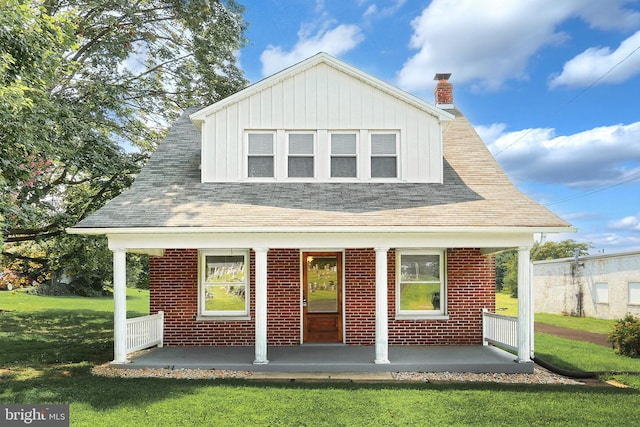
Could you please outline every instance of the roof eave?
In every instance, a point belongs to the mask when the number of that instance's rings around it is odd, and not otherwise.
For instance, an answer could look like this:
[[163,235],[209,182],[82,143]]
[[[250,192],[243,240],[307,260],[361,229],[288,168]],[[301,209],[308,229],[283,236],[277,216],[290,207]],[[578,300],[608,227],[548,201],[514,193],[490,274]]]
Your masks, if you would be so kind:
[[299,226],[297,227],[140,227],[94,228],[73,227],[66,229],[67,233],[79,235],[105,235],[128,234],[172,234],[235,233],[337,233],[494,233],[501,234],[524,233],[564,233],[577,231],[576,227],[566,226],[519,226],[509,227],[505,226],[491,227],[461,226],[457,227],[451,226],[342,226],[335,227],[327,226],[308,227]]

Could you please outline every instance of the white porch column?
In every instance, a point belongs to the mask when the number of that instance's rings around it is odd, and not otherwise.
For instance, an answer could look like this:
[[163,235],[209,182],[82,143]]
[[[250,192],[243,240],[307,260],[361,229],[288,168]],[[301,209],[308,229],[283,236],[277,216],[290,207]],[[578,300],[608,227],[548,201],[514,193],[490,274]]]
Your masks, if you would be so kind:
[[255,258],[255,357],[254,364],[268,364],[267,353],[267,256],[268,248],[254,248]]
[[114,359],[112,363],[117,364],[121,364],[128,363],[127,356],[127,343],[126,314],[127,310],[126,305],[126,249],[119,248],[113,250],[113,271],[114,301]]
[[532,296],[532,281],[531,274],[530,247],[520,247],[518,250],[518,362],[526,362],[531,361],[533,320],[533,316],[531,300]]
[[390,248],[375,248],[376,256],[376,281],[375,285],[376,289],[376,306],[375,329],[375,359],[374,363],[379,364],[386,364],[390,363],[388,356],[388,284],[387,253]]

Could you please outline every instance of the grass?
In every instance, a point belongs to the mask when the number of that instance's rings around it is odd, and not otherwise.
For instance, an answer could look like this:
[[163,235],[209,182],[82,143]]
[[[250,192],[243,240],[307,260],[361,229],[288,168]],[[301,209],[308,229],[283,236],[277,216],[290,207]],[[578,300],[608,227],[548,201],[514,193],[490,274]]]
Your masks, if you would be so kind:
[[[575,317],[544,313],[535,313],[535,321],[541,323],[573,329],[605,334],[609,334],[616,322],[615,320],[607,320],[583,317]],[[496,310],[499,314],[503,314],[511,316],[517,316],[518,312],[518,300],[504,293],[496,293]]]
[[545,360],[557,366],[567,369],[585,371],[631,371],[640,372],[640,359],[631,358],[615,354],[612,348],[580,341],[576,341],[541,333],[535,333],[535,354]]
[[[204,425],[228,426],[243,425],[297,426],[402,425],[577,425],[634,425],[640,416],[640,382],[636,376],[616,377],[637,388],[621,389],[606,387],[486,384],[346,383],[286,383],[221,380],[128,379],[95,377],[90,374],[91,366],[112,359],[112,303],[110,299],[38,297],[0,291],[0,325],[0,403],[70,403],[71,426],[98,426],[107,425],[130,426],[146,425],[163,426]],[[541,337],[535,349],[560,362],[583,369],[605,365],[607,358],[594,355],[594,348],[552,337]],[[144,293],[133,292],[129,300],[129,309],[145,315]]]
[[606,320],[593,318],[565,316],[543,313],[535,313],[535,321],[543,323],[573,329],[587,331],[604,334],[609,334],[616,323],[616,320]]
[[507,294],[500,292],[496,292],[496,311],[498,314],[502,314],[510,316],[518,316],[518,302],[517,298],[514,298]]

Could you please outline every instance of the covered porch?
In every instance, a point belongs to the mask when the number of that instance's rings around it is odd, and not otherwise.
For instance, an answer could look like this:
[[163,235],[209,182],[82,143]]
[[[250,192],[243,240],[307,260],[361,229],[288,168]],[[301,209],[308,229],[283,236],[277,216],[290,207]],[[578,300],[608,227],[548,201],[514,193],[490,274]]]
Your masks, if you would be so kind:
[[168,347],[156,348],[139,353],[130,358],[130,363],[119,366],[128,369],[153,368],[227,370],[276,373],[324,373],[369,372],[449,372],[490,373],[533,373],[534,362],[521,363],[515,355],[493,346],[389,346],[389,364],[374,364],[375,349],[369,346],[325,345],[303,345],[299,346],[268,346],[269,364],[254,364],[254,347]]
[[[166,315],[160,313],[137,320],[126,318],[126,252],[144,247],[144,252],[151,253],[170,247],[193,248],[232,247],[231,237],[238,246],[238,234],[232,236],[199,234],[178,235],[120,234],[109,235],[109,244],[114,253],[114,337],[115,351],[113,363],[126,368],[166,367],[241,370],[259,372],[314,372],[318,371],[395,372],[405,371],[422,372],[480,372],[523,373],[532,372],[533,330],[530,279],[531,272],[529,246],[522,245],[531,241],[531,234],[523,232],[504,235],[485,231],[474,233],[400,233],[375,235],[366,233],[334,234],[329,245],[326,235],[305,234],[291,238],[280,234],[276,239],[272,234],[244,236],[240,241],[243,247],[250,247],[255,255],[255,314],[249,321],[254,324],[255,334],[254,345],[215,345],[191,346],[191,344],[163,346],[162,337]],[[435,247],[475,247],[483,257],[505,247],[517,247],[519,251],[519,317],[511,321],[502,319],[495,320],[495,313],[482,313],[482,345],[392,345],[389,341],[389,323],[395,319],[388,312],[393,306],[388,297],[388,247],[416,248],[424,245],[425,240]],[[302,247],[301,239],[312,248],[358,247],[373,248],[375,279],[375,310],[373,316],[375,339],[372,344],[350,345],[346,342],[328,345],[271,345],[267,339],[267,253],[274,248]],[[135,330],[138,320],[155,324]],[[131,353],[154,345],[158,348],[133,355]],[[131,342],[133,336],[145,336],[142,343]],[[515,355],[499,349],[493,345],[511,349]],[[394,244],[381,247],[381,241]]]

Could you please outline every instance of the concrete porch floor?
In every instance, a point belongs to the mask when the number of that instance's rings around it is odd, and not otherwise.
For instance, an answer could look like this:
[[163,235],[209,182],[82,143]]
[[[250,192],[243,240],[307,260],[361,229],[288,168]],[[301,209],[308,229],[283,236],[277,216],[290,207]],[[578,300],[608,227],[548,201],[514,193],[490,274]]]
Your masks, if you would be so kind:
[[372,346],[322,345],[306,345],[268,348],[267,357],[270,363],[261,365],[253,364],[255,347],[170,347],[156,348],[139,353],[133,356],[130,363],[118,366],[131,369],[154,368],[235,370],[257,372],[307,373],[374,372],[458,372],[481,373],[533,373],[534,362],[517,363],[515,355],[492,346],[389,346],[389,364],[374,364],[375,350]]

